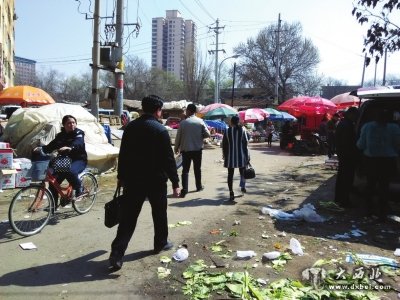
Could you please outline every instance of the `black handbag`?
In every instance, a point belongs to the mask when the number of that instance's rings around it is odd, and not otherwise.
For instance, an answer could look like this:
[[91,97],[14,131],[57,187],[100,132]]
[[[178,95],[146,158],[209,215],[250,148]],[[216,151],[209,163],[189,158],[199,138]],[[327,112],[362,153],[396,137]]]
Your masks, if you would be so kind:
[[73,160],[69,157],[64,155],[58,155],[50,161],[50,167],[57,173],[66,173],[70,172],[72,161]]
[[246,166],[244,172],[244,178],[247,179],[251,179],[256,177],[254,168],[252,166],[249,161],[249,163]]
[[104,207],[105,211],[105,214],[104,223],[106,227],[111,228],[119,223],[120,219],[120,210],[121,202],[124,196],[125,195],[121,195],[120,191],[120,187],[117,187],[112,200],[106,203]]

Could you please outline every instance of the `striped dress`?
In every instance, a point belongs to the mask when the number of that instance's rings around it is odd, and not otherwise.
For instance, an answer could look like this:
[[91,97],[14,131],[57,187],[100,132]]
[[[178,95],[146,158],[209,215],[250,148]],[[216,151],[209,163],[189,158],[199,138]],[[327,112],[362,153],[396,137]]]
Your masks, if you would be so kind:
[[245,131],[243,127],[236,126],[227,128],[224,134],[222,144],[224,159],[224,168],[240,168],[245,167],[247,163],[249,158],[249,154],[247,146],[248,144],[248,139]]

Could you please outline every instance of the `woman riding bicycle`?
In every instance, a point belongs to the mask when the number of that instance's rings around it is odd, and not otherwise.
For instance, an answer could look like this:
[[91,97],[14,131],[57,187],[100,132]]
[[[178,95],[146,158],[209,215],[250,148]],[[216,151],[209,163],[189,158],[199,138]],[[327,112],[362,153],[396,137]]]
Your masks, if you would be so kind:
[[[67,115],[62,118],[62,125],[61,132],[57,134],[54,140],[53,140],[47,145],[35,148],[34,151],[39,151],[40,149],[45,153],[50,153],[57,150],[59,154],[70,157],[72,161],[70,171],[65,173],[60,173],[54,172],[54,176],[60,185],[66,178],[71,185],[75,193],[73,198],[78,199],[83,193],[82,184],[79,175],[87,166],[87,154],[85,149],[84,136],[84,132],[77,127],[77,121],[75,117],[71,115]],[[50,189],[54,197],[56,208],[58,205],[58,193],[50,184]]]

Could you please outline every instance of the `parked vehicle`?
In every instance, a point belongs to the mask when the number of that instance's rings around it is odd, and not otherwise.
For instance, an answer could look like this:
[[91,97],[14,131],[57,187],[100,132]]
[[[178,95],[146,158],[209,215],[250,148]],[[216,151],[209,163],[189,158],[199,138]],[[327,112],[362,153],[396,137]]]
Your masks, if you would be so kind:
[[[360,89],[357,91],[357,95],[361,100],[358,120],[356,124],[356,129],[357,137],[360,136],[361,129],[364,124],[372,120],[378,110],[385,109],[389,110],[391,112],[392,118],[391,122],[397,123],[400,127],[400,90],[392,87],[382,87],[378,89],[368,89],[370,90]],[[355,184],[360,190],[364,190],[366,183],[366,179],[363,170],[362,160],[355,174]],[[391,191],[395,190],[400,191],[400,157],[397,160],[397,174],[390,184]]]

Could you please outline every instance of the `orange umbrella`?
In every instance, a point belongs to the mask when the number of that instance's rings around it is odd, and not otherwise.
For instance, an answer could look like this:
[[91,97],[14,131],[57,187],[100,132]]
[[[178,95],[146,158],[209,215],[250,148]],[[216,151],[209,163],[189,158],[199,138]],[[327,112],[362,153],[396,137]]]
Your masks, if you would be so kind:
[[22,107],[51,104],[55,103],[54,99],[46,92],[42,89],[30,86],[25,85],[21,86],[16,86],[7,88],[0,92],[0,105],[7,105],[12,104],[17,105],[21,105]]

